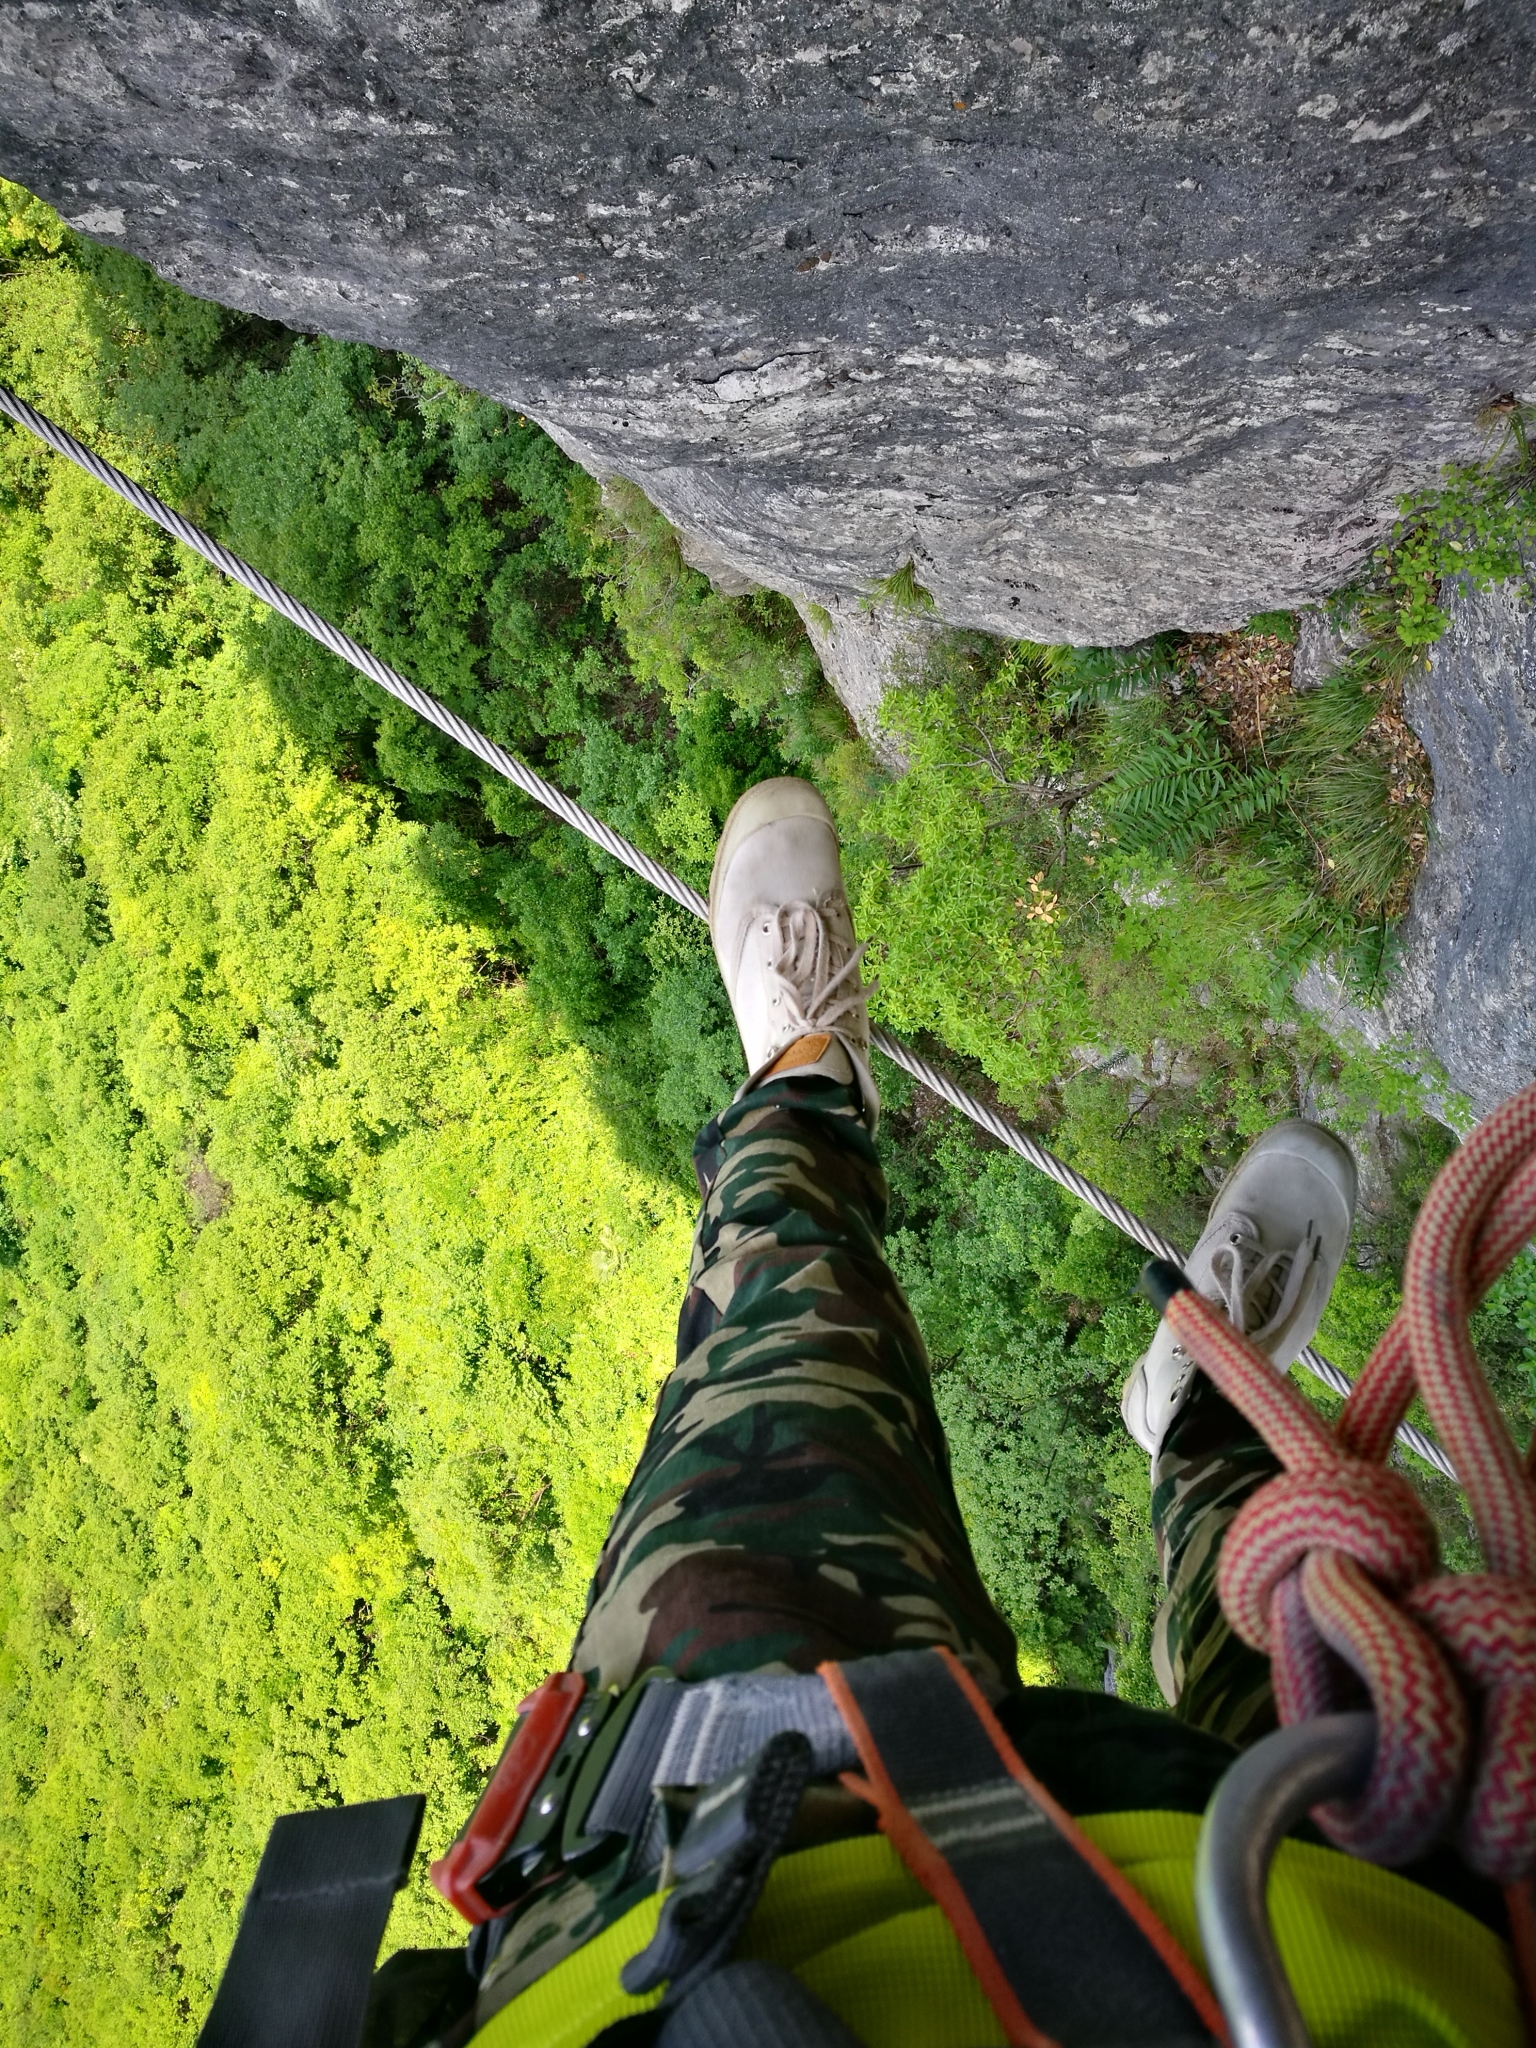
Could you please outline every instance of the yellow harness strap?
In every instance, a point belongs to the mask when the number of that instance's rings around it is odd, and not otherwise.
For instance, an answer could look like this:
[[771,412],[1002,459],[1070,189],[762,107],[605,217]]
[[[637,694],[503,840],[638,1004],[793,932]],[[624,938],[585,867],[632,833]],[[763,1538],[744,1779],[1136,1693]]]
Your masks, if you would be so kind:
[[[1274,1861],[1269,1900],[1276,1938],[1316,2048],[1522,2048],[1523,2030],[1507,1946],[1472,1916],[1399,1876],[1329,1850],[1287,1840]],[[737,1953],[788,1966],[871,2048],[1002,2048],[1003,2034],[946,1921],[882,1836],[865,1835],[784,1857],[775,1866]],[[474,2048],[582,2048],[610,2022],[658,2003],[660,1994],[630,1998],[618,1987],[618,1968],[650,1940],[660,1908],[660,1895],[648,1899],[502,2008],[474,2037]],[[1180,1813],[1134,1812],[1085,1818],[1078,1823],[1147,1900],[1197,1961],[1202,1958],[1193,1899],[1193,1863],[1200,1818]]]

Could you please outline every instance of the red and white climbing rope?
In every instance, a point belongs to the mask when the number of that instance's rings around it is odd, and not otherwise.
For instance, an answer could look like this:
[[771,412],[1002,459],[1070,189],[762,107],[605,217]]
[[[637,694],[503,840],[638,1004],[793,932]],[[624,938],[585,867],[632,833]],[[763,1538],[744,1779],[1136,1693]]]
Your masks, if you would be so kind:
[[[330,651],[463,747],[551,813],[697,917],[707,921],[707,902],[699,893],[442,703],[282,588],[1,384],[0,410]],[[1155,1256],[1178,1263],[1177,1247],[1119,1202],[887,1032],[876,1029],[873,1043],[896,1065]],[[1398,1441],[1448,1478],[1456,1479],[1456,1469],[1438,1444],[1400,1416],[1394,1418]],[[1353,1382],[1311,1346],[1298,1362],[1336,1393],[1349,1396]]]
[[[1341,1847],[1378,1861],[1401,1865],[1451,1837],[1474,1869],[1508,1887],[1536,1872],[1536,1490],[1531,1453],[1512,1442],[1470,1342],[1468,1315],[1536,1229],[1536,1082],[1485,1120],[1440,1172],[1421,1209],[1409,1245],[1402,1306],[1333,1428],[1213,1306],[1189,1288],[1173,1295],[1166,1312],[1182,1344],[1267,1441],[1286,1469],[1247,1501],[1225,1536],[1217,1578],[1222,1605],[1238,1634],[1271,1657],[1279,1714],[1288,1725],[1349,1705],[1346,1666],[1369,1690],[1379,1729],[1371,1776],[1359,1798],[1318,1808],[1316,1819]],[[1436,1529],[1411,1487],[1383,1462],[1404,1407],[1418,1393],[1461,1474],[1485,1567],[1461,1574],[1440,1570]]]

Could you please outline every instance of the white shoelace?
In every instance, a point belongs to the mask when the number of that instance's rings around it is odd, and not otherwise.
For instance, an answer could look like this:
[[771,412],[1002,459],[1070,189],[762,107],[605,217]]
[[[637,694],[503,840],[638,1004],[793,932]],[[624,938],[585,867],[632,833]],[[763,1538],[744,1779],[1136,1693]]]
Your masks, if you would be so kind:
[[1233,1325],[1262,1349],[1267,1337],[1282,1326],[1292,1312],[1310,1278],[1322,1245],[1309,1220],[1301,1246],[1262,1253],[1256,1224],[1238,1211],[1221,1218],[1227,1241],[1213,1248],[1210,1258],[1212,1277],[1220,1291],[1221,1305]]
[[796,1037],[813,1031],[852,1036],[863,1049],[868,1033],[848,1030],[848,1023],[861,1003],[878,988],[878,983],[864,984],[858,971],[867,946],[859,943],[838,966],[833,963],[838,947],[819,908],[808,900],[780,905],[776,913],[775,949],[767,971],[782,1002],[786,1026]]

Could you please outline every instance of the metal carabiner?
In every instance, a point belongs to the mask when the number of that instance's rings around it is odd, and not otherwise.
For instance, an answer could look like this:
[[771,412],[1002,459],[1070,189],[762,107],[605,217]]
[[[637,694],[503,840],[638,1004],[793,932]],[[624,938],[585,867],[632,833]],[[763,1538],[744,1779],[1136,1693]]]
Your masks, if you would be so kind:
[[1268,1917],[1266,1891],[1269,1868],[1280,1840],[1297,1820],[1319,1801],[1360,1791],[1369,1775],[1376,1746],[1376,1717],[1371,1711],[1325,1715],[1278,1730],[1242,1754],[1221,1779],[1206,1811],[1196,1852],[1195,1895],[1200,1931],[1211,1979],[1229,2024],[1233,2048],[1312,2048],[1312,2042],[1281,1960]]

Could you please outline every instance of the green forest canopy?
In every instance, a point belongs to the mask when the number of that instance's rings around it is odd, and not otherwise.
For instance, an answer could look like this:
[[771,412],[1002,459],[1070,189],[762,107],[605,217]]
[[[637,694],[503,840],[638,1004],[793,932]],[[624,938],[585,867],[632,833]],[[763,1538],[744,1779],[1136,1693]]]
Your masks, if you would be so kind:
[[[429,1840],[448,1839],[520,1695],[563,1659],[609,1510],[637,1452],[668,1349],[691,1218],[678,1191],[621,1159],[589,1086],[590,1056],[479,964],[487,936],[444,912],[427,831],[308,759],[245,666],[243,603],[55,470],[38,518],[6,522],[4,635],[14,667],[4,736],[5,1180],[9,1309],[0,1360],[6,1426],[7,1660],[3,1865],[11,2039],[46,2022],[50,1992],[91,2037],[172,2039],[200,2014],[271,1816],[299,1804],[420,1787],[430,1794]],[[396,1931],[441,1940],[447,1915],[417,1890]]]
[[[691,1222],[686,1144],[740,1078],[739,1056],[703,933],[70,469],[9,429],[0,440],[0,1529],[6,1555],[0,1731],[0,2009],[16,2042],[189,2040],[209,2000],[269,1820],[292,1806],[423,1788],[434,1854],[458,1826],[523,1690],[563,1660],[591,1566],[667,1365]],[[1293,925],[1314,915],[1302,880],[1240,850],[1163,869],[1067,834],[1019,793],[1081,769],[1098,728],[1053,711],[1028,660],[967,638],[897,710],[913,767],[892,783],[850,735],[784,602],[716,598],[641,500],[598,493],[535,428],[409,361],[292,334],[183,297],[7,188],[0,375],[699,883],[728,805],[760,773],[812,771],[838,807],[893,1022],[945,1038],[1077,1157],[1171,1229],[1197,1226],[1211,1169],[1294,1100],[1299,1059],[1334,1087],[1342,1115],[1402,1077],[1338,1055],[1304,1019],[1278,1023],[1274,968],[1253,941],[1282,892]],[[1028,1675],[1095,1684],[1112,1652],[1123,1692],[1152,1700],[1145,1645],[1154,1584],[1142,1459],[1119,1428],[1114,1397],[1150,1326],[1127,1245],[887,1074],[894,1257],[928,1336],[962,1496],[987,1581],[1019,1631]],[[1391,1246],[1341,1288],[1330,1340],[1357,1365],[1395,1300]],[[1129,1105],[1131,1083],[1070,1054],[1095,1033],[1140,1056],[1172,1042],[1196,1076]],[[1505,1287],[1483,1324],[1507,1400],[1525,1406],[1533,1289]],[[449,1942],[458,1926],[416,1873],[389,1940]],[[1444,1143],[1417,1126],[1404,1201]]]

